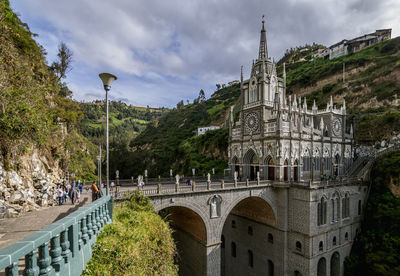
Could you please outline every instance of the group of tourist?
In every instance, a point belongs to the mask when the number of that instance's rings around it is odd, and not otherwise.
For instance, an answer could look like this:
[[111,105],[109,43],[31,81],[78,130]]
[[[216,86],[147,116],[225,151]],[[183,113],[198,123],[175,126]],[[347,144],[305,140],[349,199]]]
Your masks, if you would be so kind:
[[58,202],[59,205],[62,205],[67,202],[68,199],[71,199],[71,203],[74,204],[80,201],[80,199],[83,189],[83,183],[80,182],[76,183],[75,180],[72,184],[72,185],[68,183],[67,185],[63,184],[64,185],[59,185],[57,190]]

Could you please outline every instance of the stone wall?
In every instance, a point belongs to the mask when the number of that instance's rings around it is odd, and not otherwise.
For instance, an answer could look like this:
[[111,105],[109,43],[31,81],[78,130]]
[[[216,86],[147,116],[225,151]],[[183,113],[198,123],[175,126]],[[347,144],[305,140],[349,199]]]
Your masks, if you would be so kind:
[[[224,226],[223,234],[224,238],[224,247],[221,254],[221,270],[225,273],[221,275],[268,275],[269,270],[272,262],[275,275],[284,275],[283,259],[284,249],[284,233],[273,227],[236,215],[229,215]],[[236,257],[232,257],[232,242],[236,243]],[[253,255],[253,267],[250,266],[249,259],[249,250],[251,250]],[[232,221],[235,221],[235,228],[232,227]],[[252,234],[249,233],[249,227],[252,227]],[[269,234],[272,234],[272,239],[268,239]]]

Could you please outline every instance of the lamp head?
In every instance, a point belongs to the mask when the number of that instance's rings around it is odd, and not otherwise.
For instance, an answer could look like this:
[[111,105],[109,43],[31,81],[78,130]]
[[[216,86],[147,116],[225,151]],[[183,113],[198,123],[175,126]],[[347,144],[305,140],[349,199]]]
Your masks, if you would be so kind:
[[101,79],[103,83],[104,87],[105,90],[108,91],[110,90],[112,82],[118,79],[117,78],[115,75],[108,73],[102,73],[98,75]]

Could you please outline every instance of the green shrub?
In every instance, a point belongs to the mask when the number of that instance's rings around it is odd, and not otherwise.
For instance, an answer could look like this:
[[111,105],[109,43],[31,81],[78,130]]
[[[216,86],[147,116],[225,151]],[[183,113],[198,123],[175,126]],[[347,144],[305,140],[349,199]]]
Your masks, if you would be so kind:
[[94,249],[92,258],[88,264],[83,275],[111,275],[116,276],[121,275],[177,275],[178,267],[174,264],[175,246],[172,236],[172,231],[167,224],[154,210],[149,199],[139,194],[135,193],[129,199],[114,207],[113,217],[114,219],[112,224],[106,225],[102,233],[97,237],[97,241]]

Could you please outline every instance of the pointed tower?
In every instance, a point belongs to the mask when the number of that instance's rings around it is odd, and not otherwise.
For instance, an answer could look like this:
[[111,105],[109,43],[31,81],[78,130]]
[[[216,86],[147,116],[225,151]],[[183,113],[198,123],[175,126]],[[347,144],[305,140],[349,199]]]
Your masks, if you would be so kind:
[[264,26],[265,21],[264,20],[264,14],[262,17],[262,27],[260,37],[259,55],[259,59],[266,59],[268,58],[267,43],[266,36],[266,32]]

